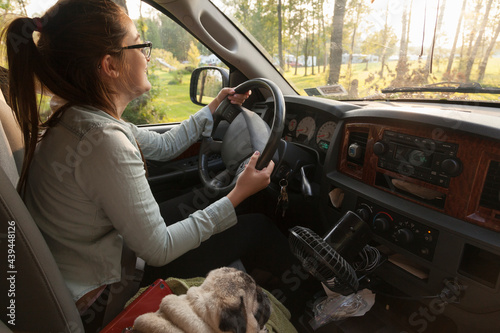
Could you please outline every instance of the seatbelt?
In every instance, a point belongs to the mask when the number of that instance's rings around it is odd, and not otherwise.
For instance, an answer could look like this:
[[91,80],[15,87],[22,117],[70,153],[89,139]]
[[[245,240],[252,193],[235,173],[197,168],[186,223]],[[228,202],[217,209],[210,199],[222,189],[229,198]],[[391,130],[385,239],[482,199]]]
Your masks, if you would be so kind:
[[145,262],[143,259],[136,257],[135,253],[124,244],[123,246],[121,262],[122,269],[121,276],[121,280],[109,286],[107,292],[109,291],[108,303],[107,303],[103,321],[103,327],[113,320],[123,309],[128,300],[134,296],[138,291],[144,274]]

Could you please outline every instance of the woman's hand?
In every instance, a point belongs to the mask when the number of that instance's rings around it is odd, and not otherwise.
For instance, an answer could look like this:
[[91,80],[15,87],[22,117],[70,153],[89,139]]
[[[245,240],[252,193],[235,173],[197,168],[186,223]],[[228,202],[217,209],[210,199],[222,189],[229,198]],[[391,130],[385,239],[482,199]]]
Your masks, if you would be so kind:
[[268,165],[261,170],[255,169],[257,161],[261,154],[257,151],[251,156],[249,163],[246,166],[244,171],[240,174],[235,187],[227,196],[234,206],[235,207],[248,197],[267,187],[270,182],[270,177],[274,167],[274,162],[271,160]]
[[232,104],[242,105],[247,98],[251,95],[251,91],[250,90],[243,94],[237,94],[233,88],[223,88],[219,93],[217,97],[208,105],[210,109],[212,114],[213,114],[222,101],[227,97]]

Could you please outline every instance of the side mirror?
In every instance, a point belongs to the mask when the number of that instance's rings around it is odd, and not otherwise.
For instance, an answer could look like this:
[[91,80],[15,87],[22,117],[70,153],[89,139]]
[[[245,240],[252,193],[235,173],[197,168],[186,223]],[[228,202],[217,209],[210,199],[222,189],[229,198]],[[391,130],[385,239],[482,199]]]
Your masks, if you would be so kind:
[[190,84],[190,95],[191,101],[195,104],[203,106],[208,104],[217,96],[221,89],[229,85],[229,74],[226,69],[218,67],[201,67],[196,69],[192,72]]

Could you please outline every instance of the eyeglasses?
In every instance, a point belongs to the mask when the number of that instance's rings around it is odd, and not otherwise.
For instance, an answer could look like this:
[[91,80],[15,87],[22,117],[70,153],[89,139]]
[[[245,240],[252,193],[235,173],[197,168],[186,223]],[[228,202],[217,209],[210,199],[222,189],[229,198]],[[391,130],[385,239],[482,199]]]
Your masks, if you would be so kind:
[[124,47],[121,49],[140,49],[140,50],[144,55],[145,57],[149,59],[151,55],[152,47],[152,42],[148,41],[146,41],[146,42],[142,44],[138,44]]

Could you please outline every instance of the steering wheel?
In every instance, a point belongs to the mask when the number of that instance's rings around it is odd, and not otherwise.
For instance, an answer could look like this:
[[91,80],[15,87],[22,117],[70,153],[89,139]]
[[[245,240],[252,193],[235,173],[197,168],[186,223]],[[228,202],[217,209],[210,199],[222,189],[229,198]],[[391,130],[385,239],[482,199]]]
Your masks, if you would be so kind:
[[[275,83],[262,77],[246,81],[235,88],[236,93],[243,93],[254,88],[264,88],[269,90],[272,94],[274,105],[274,117],[271,129],[258,114],[238,105],[231,104],[227,98],[219,105],[213,115],[213,128],[211,136],[202,138],[199,156],[199,171],[201,180],[204,186],[212,192],[226,194],[234,188],[238,176],[244,169],[252,154],[257,150],[261,153],[256,165],[256,169],[260,170],[268,164],[275,154],[283,132],[285,119],[285,106],[283,94]],[[208,166],[209,156],[215,153],[220,154],[225,167],[223,171],[214,176],[211,175]],[[221,120],[226,120],[230,124],[222,140],[215,140],[213,136]]]

